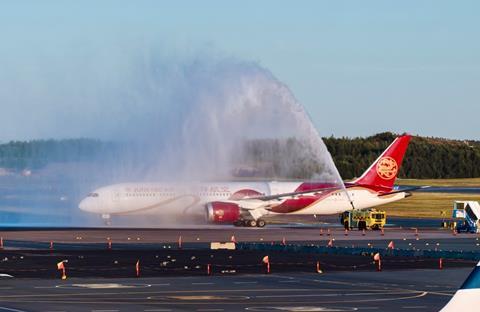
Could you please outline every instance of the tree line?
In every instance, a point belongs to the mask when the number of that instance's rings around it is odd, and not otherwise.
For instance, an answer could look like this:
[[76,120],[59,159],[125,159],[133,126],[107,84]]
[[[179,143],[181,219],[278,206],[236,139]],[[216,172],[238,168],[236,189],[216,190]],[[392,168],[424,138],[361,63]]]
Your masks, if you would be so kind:
[[[450,178],[469,178],[480,177],[480,141],[465,141],[426,137],[414,136],[407,151],[399,176],[403,178],[421,178],[425,179]],[[66,140],[50,140],[16,141],[0,144],[0,168],[12,170],[34,169],[44,167],[50,163],[99,161],[110,157],[114,157],[126,148],[124,144],[88,139],[68,139]],[[243,151],[234,155],[236,162],[260,168],[255,174],[278,178],[308,179],[325,169],[323,164],[316,159],[314,154],[303,141],[293,138],[285,140],[271,140],[265,139],[246,142],[240,147]],[[340,174],[345,180],[360,176],[379,155],[384,151],[397,135],[386,131],[369,137],[350,138],[346,137],[338,138],[333,137],[322,138],[333,159]]]
[[[402,178],[432,179],[449,178],[471,178],[480,177],[480,141],[465,141],[426,137],[413,136],[404,159],[399,175]],[[385,132],[364,138],[324,138],[324,141],[332,155],[339,171],[344,178],[358,177],[391,143],[397,135],[389,132]]]

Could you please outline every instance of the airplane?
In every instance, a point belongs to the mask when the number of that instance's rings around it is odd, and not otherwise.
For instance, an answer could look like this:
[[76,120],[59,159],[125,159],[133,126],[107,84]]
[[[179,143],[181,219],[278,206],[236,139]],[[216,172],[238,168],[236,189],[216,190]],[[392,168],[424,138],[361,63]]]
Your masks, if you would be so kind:
[[118,215],[156,214],[160,211],[180,211],[187,213],[195,207],[204,207],[208,223],[232,224],[236,226],[262,227],[266,225],[265,216],[278,215],[330,215],[353,209],[365,209],[397,201],[410,196],[410,191],[417,188],[399,190],[393,187],[411,138],[407,133],[396,138],[391,144],[358,179],[340,185],[331,183],[313,182],[227,182],[188,184],[144,183],[122,183],[99,188],[92,192],[78,204],[82,211],[100,214],[109,225],[111,216]]
[[463,284],[446,305],[439,312],[455,312],[459,311],[466,312],[473,312],[479,310],[478,304],[480,303],[480,261],[464,282]]

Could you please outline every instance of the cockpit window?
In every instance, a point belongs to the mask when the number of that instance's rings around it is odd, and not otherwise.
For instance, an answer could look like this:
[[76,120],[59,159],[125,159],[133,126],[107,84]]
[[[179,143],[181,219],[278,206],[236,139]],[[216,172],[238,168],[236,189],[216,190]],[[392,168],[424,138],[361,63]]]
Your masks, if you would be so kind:
[[92,193],[88,194],[88,197],[97,197],[100,195],[97,193]]

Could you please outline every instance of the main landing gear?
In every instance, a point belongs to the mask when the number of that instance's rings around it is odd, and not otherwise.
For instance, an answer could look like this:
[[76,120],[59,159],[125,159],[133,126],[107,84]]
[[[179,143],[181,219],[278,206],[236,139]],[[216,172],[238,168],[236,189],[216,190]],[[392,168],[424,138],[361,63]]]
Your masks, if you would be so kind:
[[240,226],[247,227],[263,227],[266,225],[266,221],[262,219],[257,219],[259,220],[250,219],[252,220],[238,220],[233,223],[234,225],[240,227]]

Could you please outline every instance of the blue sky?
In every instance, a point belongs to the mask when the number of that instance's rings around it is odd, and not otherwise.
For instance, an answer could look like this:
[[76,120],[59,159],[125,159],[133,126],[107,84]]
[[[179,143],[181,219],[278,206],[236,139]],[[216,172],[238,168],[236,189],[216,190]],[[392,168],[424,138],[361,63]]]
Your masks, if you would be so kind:
[[[53,86],[44,80],[55,79],[63,81],[58,88],[60,93],[70,78],[60,72],[78,72],[89,63],[79,58],[103,60],[95,74],[112,85],[117,78],[114,71],[122,72],[122,55],[153,45],[169,58],[206,53],[257,62],[286,84],[306,108],[320,133],[325,136],[364,136],[383,131],[408,132],[421,135],[480,140],[480,39],[480,2],[476,1],[336,1],[40,1],[5,1],[0,3],[0,87],[0,140],[23,139],[82,135],[82,131],[62,132],[61,116],[41,122],[36,119],[54,115],[59,107],[48,103],[61,102],[51,90]],[[73,114],[82,114],[81,103],[69,111]],[[53,122],[58,122],[58,127],[46,127]],[[71,89],[70,95],[79,90]]]

